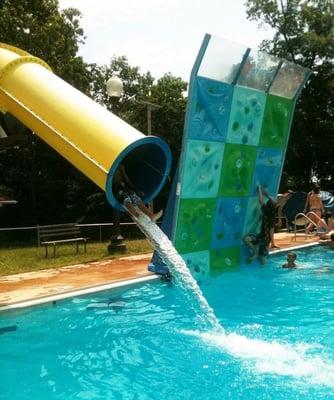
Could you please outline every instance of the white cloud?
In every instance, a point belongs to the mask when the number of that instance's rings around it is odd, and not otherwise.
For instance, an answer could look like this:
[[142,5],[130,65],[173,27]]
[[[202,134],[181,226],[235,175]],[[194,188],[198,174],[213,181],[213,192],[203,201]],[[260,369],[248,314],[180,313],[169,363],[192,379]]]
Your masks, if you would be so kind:
[[247,21],[243,4],[245,0],[206,0],[205,2],[198,0],[100,0],[93,2],[89,0],[59,0],[60,8],[75,7],[82,11],[83,16],[81,24],[87,37],[86,44],[81,47],[80,53],[87,62],[95,62],[99,64],[107,64],[113,55],[119,56],[126,55],[131,65],[140,67],[143,72],[149,70],[155,78],[169,72],[188,80],[191,69],[205,33],[209,33],[237,41],[251,47],[256,47],[262,39],[269,36],[268,32],[258,30],[257,25],[253,22]]

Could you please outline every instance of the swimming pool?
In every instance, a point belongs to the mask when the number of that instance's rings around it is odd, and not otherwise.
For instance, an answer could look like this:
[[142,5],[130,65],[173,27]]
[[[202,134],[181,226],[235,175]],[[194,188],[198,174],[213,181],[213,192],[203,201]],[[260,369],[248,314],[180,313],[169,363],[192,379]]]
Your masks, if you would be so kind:
[[202,290],[226,331],[225,335],[197,330],[197,317],[193,311],[184,307],[184,294],[174,286],[157,282],[68,300],[24,310],[0,314],[0,327],[17,326],[17,330],[0,334],[0,399],[179,399],[334,399],[334,284],[333,251],[321,247],[297,251],[299,268],[295,270],[281,269],[285,254],[273,256],[265,269],[251,265],[224,274],[201,284]]

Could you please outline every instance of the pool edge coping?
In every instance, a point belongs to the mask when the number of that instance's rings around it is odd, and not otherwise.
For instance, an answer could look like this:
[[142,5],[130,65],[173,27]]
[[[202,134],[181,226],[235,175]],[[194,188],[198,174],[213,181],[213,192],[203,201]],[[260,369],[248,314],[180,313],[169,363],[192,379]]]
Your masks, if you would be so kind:
[[311,247],[315,246],[319,246],[319,242],[310,242],[312,243],[301,244],[289,247],[272,251],[269,254],[269,256],[278,254],[295,250],[299,250],[303,248]]
[[[58,294],[42,296],[34,299],[15,302],[0,307],[0,313],[6,311],[12,311],[16,310],[59,301],[73,297],[78,296],[86,295],[87,294],[96,293],[112,289],[134,285],[138,283],[148,282],[150,281],[157,280],[161,277],[156,274],[154,275],[149,275],[142,277],[136,278],[120,281],[104,284],[96,285],[61,293]],[[304,248],[311,247],[319,245],[318,241],[317,242],[309,243],[276,250],[269,253],[269,257],[274,255]]]
[[43,304],[51,303],[78,296],[105,291],[122,287],[131,286],[140,283],[156,280],[161,277],[158,275],[147,275],[147,276],[131,279],[125,280],[104,284],[92,286],[87,287],[66,292],[56,294],[43,296],[33,299],[16,302],[2,306],[0,306],[0,313],[4,311],[9,311],[31,307]]

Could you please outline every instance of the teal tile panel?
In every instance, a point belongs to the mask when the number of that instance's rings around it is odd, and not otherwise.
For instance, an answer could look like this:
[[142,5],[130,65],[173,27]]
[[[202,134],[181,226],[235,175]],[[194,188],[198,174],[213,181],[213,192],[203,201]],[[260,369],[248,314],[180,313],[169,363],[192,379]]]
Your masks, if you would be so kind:
[[188,140],[186,144],[181,191],[181,198],[210,198],[217,197],[219,187],[220,177],[224,147],[223,143],[203,141],[199,140]]
[[236,86],[234,89],[227,137],[226,142],[231,143],[252,145],[256,146],[259,143],[263,117],[266,101],[266,94],[258,91],[243,87]]
[[210,269],[210,254],[208,250],[207,251],[195,252],[184,254],[182,254],[182,257],[185,262],[190,270],[194,278],[199,282],[208,278]]

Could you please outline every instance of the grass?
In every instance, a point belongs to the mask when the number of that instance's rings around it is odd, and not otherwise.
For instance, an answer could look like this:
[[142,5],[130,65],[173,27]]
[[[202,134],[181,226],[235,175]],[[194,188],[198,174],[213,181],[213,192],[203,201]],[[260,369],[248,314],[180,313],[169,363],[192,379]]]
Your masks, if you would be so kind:
[[[109,254],[107,249],[108,243],[87,243],[87,253],[82,253],[76,254],[75,245],[66,245],[58,246],[56,254],[56,258],[50,257],[45,259],[45,251],[44,247],[26,247],[0,248],[0,276],[15,274],[65,266],[102,260],[113,259],[132,255],[143,254],[151,252],[152,248],[148,241],[144,239],[126,240],[127,252],[119,254]],[[82,251],[80,245],[80,251]]]

